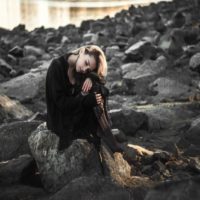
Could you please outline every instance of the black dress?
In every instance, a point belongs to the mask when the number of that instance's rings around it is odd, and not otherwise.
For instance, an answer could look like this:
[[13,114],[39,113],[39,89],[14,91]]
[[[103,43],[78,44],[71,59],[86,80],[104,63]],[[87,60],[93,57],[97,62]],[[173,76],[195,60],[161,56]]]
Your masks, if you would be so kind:
[[67,72],[69,65],[67,58],[73,53],[69,52],[57,58],[53,59],[48,69],[46,77],[46,93],[47,115],[47,128],[59,136],[60,140],[59,147],[60,150],[66,148],[71,144],[74,139],[81,138],[85,138],[90,142],[94,143],[98,151],[100,144],[100,139],[97,135],[98,122],[93,111],[93,106],[97,106],[94,94],[90,94],[85,96],[81,95],[76,86],[71,84],[68,77]]

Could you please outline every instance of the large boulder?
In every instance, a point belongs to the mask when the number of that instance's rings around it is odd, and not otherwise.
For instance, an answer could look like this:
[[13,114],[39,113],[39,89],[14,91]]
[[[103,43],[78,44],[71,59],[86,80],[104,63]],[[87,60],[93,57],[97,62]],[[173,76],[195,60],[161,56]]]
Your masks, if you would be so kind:
[[144,40],[142,40],[134,44],[125,51],[126,56],[127,56],[126,60],[133,61],[133,62],[136,61],[136,62],[144,59],[155,59],[157,54],[157,49],[153,44],[148,41]]
[[113,110],[110,110],[111,120],[112,118],[112,124],[113,128],[117,128],[123,131],[125,134],[133,136],[138,129],[143,129],[147,128],[148,120],[147,116],[143,113],[141,112],[137,112],[133,110],[129,109],[117,109]]
[[24,121],[17,121],[15,122],[8,123],[6,124],[2,124],[0,127],[0,139],[1,137],[0,144],[0,161],[3,161],[18,157],[19,156],[25,154],[29,154],[31,153],[29,147],[28,142],[27,140],[31,133],[31,132],[35,130],[37,126],[42,122],[40,121],[30,121],[32,122]]
[[158,75],[166,69],[167,65],[167,61],[165,57],[163,56],[159,56],[155,61],[151,60],[147,60],[142,63],[143,64],[135,63],[131,63],[125,64],[121,66],[123,77],[123,79],[127,86],[129,90],[127,92],[128,94],[135,93],[141,95],[148,94],[149,91],[147,87],[148,83],[149,83],[155,79]]
[[164,56],[160,56],[156,61],[148,60],[147,60],[141,65],[137,63],[129,63],[121,66],[123,73],[123,78],[125,79],[129,79],[136,80],[145,77],[151,76],[155,74],[157,74],[166,69],[167,65],[167,62],[165,57]]
[[28,139],[29,145],[33,156],[37,164],[39,171],[41,175],[41,179],[45,189],[51,192],[55,192],[56,191],[64,186],[74,179],[81,176],[87,175],[98,174],[102,174],[99,156],[93,144],[88,143],[87,140],[81,139],[74,140],[72,144],[68,148],[61,151],[58,150],[59,142],[59,137],[55,134],[49,130],[47,130],[45,124],[42,124],[32,133]]
[[155,99],[157,99],[159,101],[166,101],[167,99],[176,100],[184,100],[189,99],[189,97],[193,94],[192,89],[190,86],[180,82],[181,81],[170,78],[166,77],[161,77],[159,78],[158,78],[149,85],[149,86],[154,92],[156,94]]
[[44,67],[39,67],[40,70],[36,71],[32,71],[26,74],[19,76],[1,84],[0,89],[0,91],[10,97],[18,100],[21,102],[25,102],[30,101],[36,97],[39,93],[41,88],[41,84],[44,84],[45,77],[46,75],[46,71],[49,65],[49,62],[47,62],[42,66]]
[[91,176],[87,177],[85,176],[83,177],[79,177],[75,179],[68,184],[50,198],[50,200],[64,200],[68,199],[79,200],[79,199],[86,200],[90,199],[103,200],[115,199],[118,200],[125,200],[130,198],[131,193],[121,187],[118,186],[112,182],[111,181],[108,177],[95,176]]

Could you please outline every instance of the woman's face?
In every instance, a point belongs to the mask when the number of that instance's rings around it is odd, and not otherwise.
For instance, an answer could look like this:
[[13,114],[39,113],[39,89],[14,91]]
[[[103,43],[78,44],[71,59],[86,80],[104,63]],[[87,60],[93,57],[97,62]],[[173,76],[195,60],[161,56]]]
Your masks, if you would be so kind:
[[94,56],[92,55],[87,54],[83,53],[81,53],[80,52],[79,57],[76,63],[76,71],[80,73],[85,73],[88,71],[86,70],[91,70],[91,71],[95,70],[96,66],[96,61]]

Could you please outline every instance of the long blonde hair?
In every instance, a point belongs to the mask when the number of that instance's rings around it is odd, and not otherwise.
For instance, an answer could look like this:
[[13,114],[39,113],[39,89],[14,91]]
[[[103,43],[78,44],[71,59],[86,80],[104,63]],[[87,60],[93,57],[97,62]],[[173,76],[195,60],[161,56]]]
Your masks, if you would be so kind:
[[106,58],[104,53],[100,47],[96,45],[86,45],[82,46],[75,50],[71,51],[71,52],[75,54],[79,54],[80,50],[83,50],[89,54],[95,55],[93,56],[95,57],[97,64],[97,74],[98,74],[100,78],[105,78],[107,74],[107,63]]

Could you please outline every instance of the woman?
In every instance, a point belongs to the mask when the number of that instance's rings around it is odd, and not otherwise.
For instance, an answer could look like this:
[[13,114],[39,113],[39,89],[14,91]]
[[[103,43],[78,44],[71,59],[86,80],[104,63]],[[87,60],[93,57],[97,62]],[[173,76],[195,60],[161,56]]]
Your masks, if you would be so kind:
[[[83,46],[73,51],[67,53],[57,58],[53,59],[48,69],[46,79],[46,92],[47,114],[47,128],[57,134],[60,138],[59,150],[60,150],[68,147],[75,138],[86,138],[89,142],[93,142],[98,150],[100,145],[100,139],[96,134],[98,123],[93,111],[93,107],[96,106],[102,102],[102,95],[99,93],[89,93],[93,85],[92,78],[85,76],[81,76],[88,74],[87,71],[95,71],[98,75],[99,81],[103,81],[107,73],[107,64],[105,56],[102,50],[97,45],[86,45],[88,46]],[[83,81],[80,92],[78,85],[80,85],[81,81]]]

